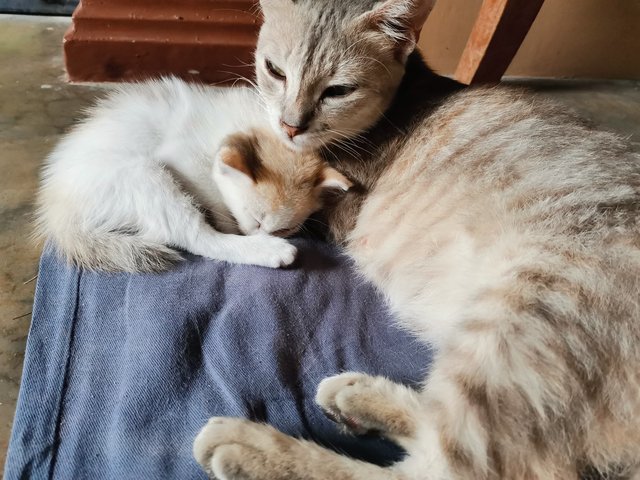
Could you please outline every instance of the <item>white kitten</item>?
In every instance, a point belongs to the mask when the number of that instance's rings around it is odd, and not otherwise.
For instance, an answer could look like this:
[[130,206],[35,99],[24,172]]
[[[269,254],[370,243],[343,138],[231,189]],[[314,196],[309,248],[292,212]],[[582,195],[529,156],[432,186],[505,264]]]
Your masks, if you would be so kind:
[[[180,257],[173,247],[219,260],[273,267],[287,266],[294,261],[297,249],[286,241],[271,235],[286,236],[296,231],[309,214],[320,208],[322,191],[327,188],[348,189],[351,183],[314,155],[291,152],[266,128],[267,120],[256,93],[248,88],[231,89],[193,86],[176,79],[165,79],[120,87],[90,110],[88,119],[72,131],[55,149],[47,160],[38,197],[37,234],[52,239],[59,252],[75,265],[91,269],[158,272]],[[208,223],[205,212],[211,215],[215,228]]]

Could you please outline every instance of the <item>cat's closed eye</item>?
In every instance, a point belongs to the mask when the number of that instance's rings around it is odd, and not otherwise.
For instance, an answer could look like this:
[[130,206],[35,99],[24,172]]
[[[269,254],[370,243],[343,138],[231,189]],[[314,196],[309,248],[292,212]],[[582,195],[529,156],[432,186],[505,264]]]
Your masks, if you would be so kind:
[[265,64],[266,68],[271,75],[272,76],[277,79],[282,81],[286,80],[286,75],[283,71],[283,70],[276,66],[269,60],[265,60]]
[[351,85],[334,85],[325,89],[322,94],[321,99],[329,98],[344,97],[354,92],[357,88],[357,86]]

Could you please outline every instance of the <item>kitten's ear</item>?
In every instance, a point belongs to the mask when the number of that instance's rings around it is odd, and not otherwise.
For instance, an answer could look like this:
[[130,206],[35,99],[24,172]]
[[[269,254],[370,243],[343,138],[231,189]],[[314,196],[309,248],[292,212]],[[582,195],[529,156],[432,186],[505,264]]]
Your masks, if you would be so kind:
[[421,29],[434,6],[436,0],[386,0],[378,3],[374,9],[361,16],[359,20],[365,23],[368,28],[377,30],[386,35],[396,43],[403,61],[415,49]]
[[239,135],[232,135],[225,141],[219,150],[217,156],[221,173],[232,175],[241,175],[255,183],[256,177],[257,161],[254,148],[250,138]]
[[343,175],[332,167],[325,166],[322,171],[319,179],[318,186],[323,189],[338,189],[345,192],[349,190],[354,184]]

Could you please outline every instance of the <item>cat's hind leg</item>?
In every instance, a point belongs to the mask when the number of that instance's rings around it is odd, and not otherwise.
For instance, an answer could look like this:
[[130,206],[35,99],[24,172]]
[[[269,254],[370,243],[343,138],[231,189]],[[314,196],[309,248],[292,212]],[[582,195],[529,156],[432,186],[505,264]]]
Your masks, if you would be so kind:
[[324,480],[328,479],[369,480],[406,480],[401,476],[389,468],[384,468],[343,456],[309,441],[296,439],[282,433],[270,426],[236,418],[213,417],[197,436],[194,442],[193,452],[196,459],[210,476],[218,480]]
[[410,388],[393,382],[383,377],[376,377],[361,373],[349,372],[324,379],[319,385],[316,396],[316,402],[330,419],[336,422],[346,431],[357,435],[371,433],[379,434],[407,448],[415,438],[415,429],[424,413],[420,405],[419,393]]

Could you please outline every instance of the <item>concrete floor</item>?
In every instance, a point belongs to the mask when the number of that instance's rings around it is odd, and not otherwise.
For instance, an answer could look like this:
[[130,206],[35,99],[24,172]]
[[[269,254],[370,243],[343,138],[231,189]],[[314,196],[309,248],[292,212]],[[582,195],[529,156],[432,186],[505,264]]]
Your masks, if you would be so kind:
[[[61,53],[61,39],[69,24],[69,19],[7,16],[0,15],[0,287],[0,466],[3,465],[16,403],[33,298],[39,249],[29,241],[31,213],[39,166],[46,154],[87,104],[101,91],[101,87],[66,84]],[[543,95],[551,97],[580,112],[605,128],[616,130],[627,136],[640,147],[640,82],[597,82],[519,81],[537,90]]]

